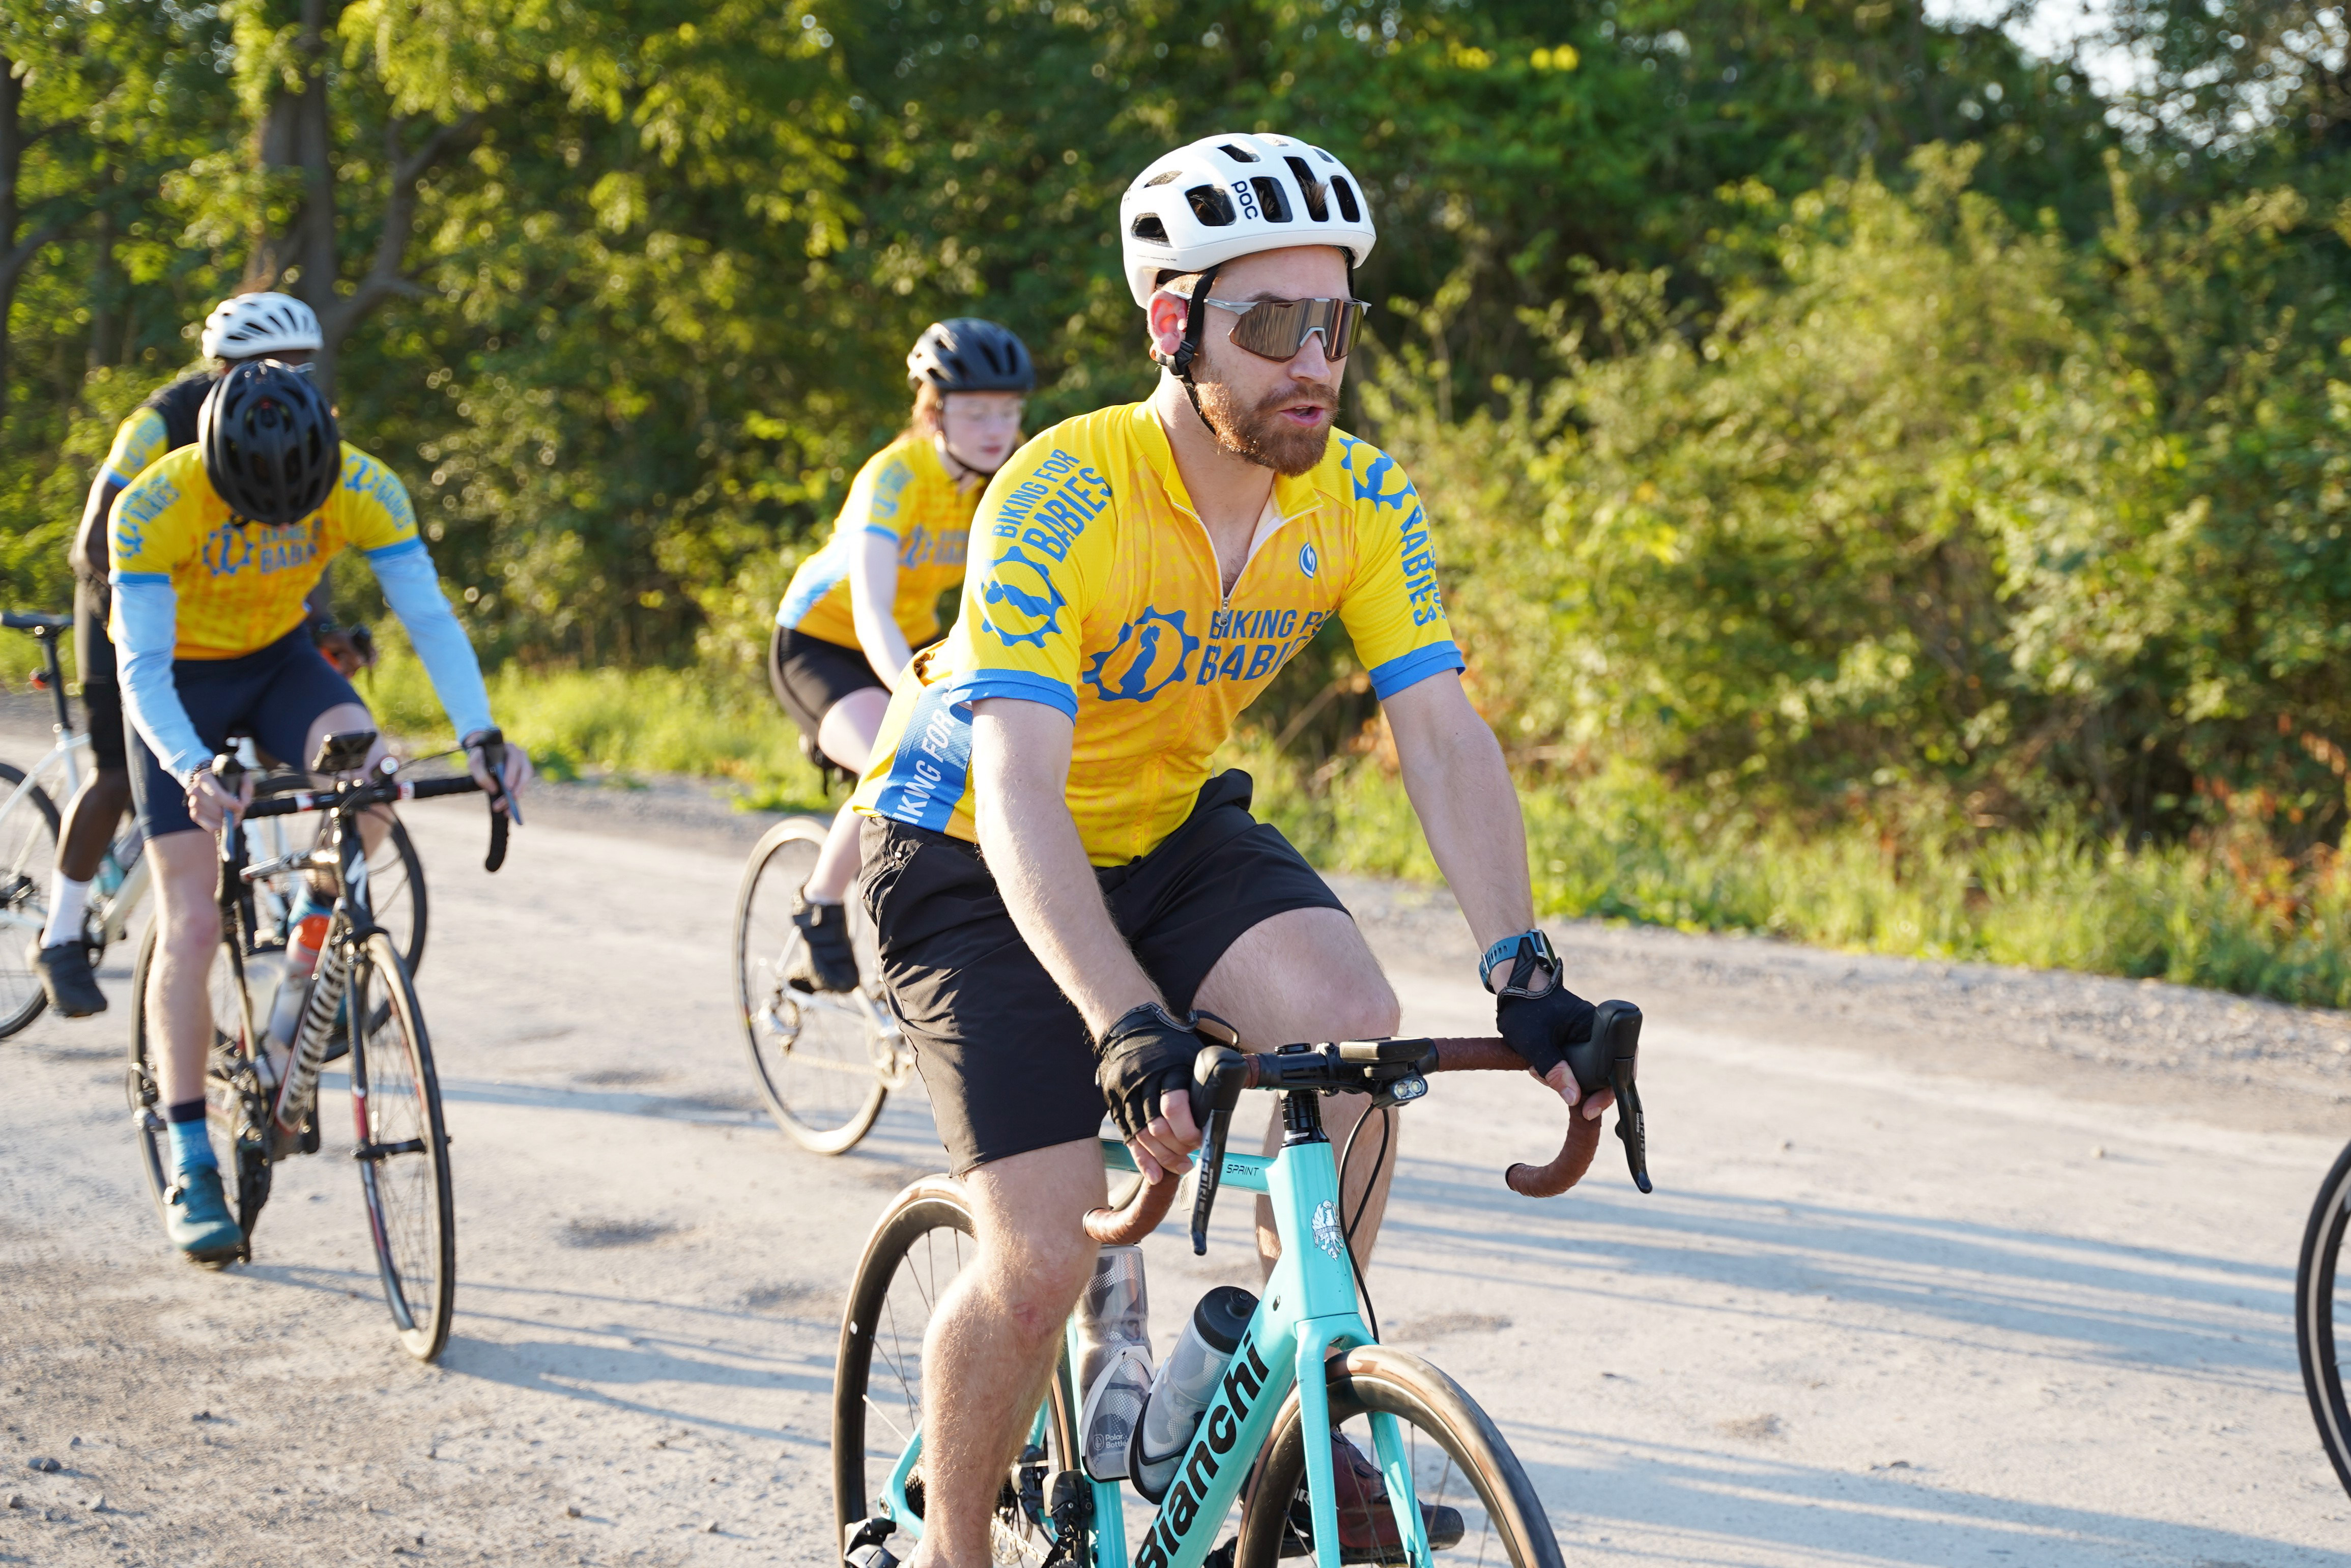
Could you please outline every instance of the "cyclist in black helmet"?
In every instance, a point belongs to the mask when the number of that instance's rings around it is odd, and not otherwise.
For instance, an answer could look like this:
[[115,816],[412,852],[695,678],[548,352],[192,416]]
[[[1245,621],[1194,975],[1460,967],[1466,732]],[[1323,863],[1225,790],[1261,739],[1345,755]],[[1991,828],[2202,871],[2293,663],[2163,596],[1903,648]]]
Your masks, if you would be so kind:
[[[363,552],[434,684],[478,780],[489,783],[479,743],[493,723],[477,661],[442,591],[402,482],[380,461],[342,442],[333,413],[305,373],[266,359],[234,366],[204,397],[195,442],[152,463],[112,506],[108,530],[115,643],[121,653],[131,782],[157,888],[159,933],[149,1014],[176,1174],[165,1217],[172,1244],[197,1262],[233,1257],[241,1243],[206,1134],[204,1071],[213,1024],[207,982],[220,937],[213,834],[246,802],[251,782],[234,791],[211,771],[233,728],[250,734],[262,752],[289,763],[314,758],[326,735],[375,727],[353,687],[313,646],[303,600],[334,555],[349,546]],[[503,784],[516,791],[530,774],[522,747],[507,747]],[[295,916],[326,913],[326,900],[306,886]]]
[[[266,356],[301,365],[323,344],[317,317],[303,301],[279,293],[258,292],[230,297],[214,308],[203,325],[202,351],[214,366],[181,378],[152,394],[121,421],[106,459],[92,480],[69,559],[75,574],[75,662],[91,741],[92,769],[63,813],[46,925],[32,956],[50,1004],[62,1017],[84,1017],[105,1011],[108,1000],[97,983],[82,937],[90,887],[120,819],[132,803],[115,651],[106,627],[110,612],[105,522],[115,499],[148,465],[169,451],[194,443],[199,407],[214,382],[233,365]],[[350,674],[369,660],[347,630],[335,627],[329,615],[329,582],[323,576],[310,597],[312,631],[322,653]]]
[[[933,324],[921,335],[906,361],[914,400],[910,426],[860,469],[828,543],[799,568],[778,609],[770,660],[771,683],[780,703],[820,754],[853,775],[862,771],[890,695],[917,650],[941,634],[940,596],[961,590],[968,525],[987,482],[1019,444],[1023,400],[1036,380],[1029,355],[1017,335],[994,322],[962,317]],[[848,990],[859,981],[841,904],[859,861],[855,818],[844,808],[792,913],[806,939],[786,978],[803,990]]]

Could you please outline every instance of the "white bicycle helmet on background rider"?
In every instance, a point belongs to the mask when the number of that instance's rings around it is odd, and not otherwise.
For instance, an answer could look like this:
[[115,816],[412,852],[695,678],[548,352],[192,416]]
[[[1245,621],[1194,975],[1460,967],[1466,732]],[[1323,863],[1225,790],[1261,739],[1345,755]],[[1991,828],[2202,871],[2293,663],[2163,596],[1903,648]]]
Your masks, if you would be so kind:
[[1139,175],[1121,198],[1122,266],[1137,306],[1147,308],[1163,272],[1194,273],[1255,252],[1299,246],[1327,245],[1345,249],[1352,267],[1362,266],[1374,248],[1376,230],[1361,184],[1342,162],[1322,149],[1285,135],[1233,133],[1206,137],[1163,155]]
[[324,347],[320,325],[312,308],[298,298],[276,292],[256,292],[230,297],[214,309],[204,323],[201,343],[202,352],[207,358],[244,360],[287,350],[319,350]]

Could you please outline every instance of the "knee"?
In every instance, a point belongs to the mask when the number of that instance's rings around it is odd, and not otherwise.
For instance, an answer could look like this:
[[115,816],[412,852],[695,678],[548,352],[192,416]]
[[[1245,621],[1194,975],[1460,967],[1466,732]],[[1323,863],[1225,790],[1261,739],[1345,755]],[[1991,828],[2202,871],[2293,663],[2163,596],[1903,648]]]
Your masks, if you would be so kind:
[[1322,1013],[1334,1038],[1356,1040],[1381,1039],[1395,1034],[1401,1024],[1401,1005],[1384,977],[1374,973],[1326,998]]
[[1027,1247],[1007,1260],[1008,1266],[998,1271],[997,1295],[1007,1321],[1023,1339],[1033,1343],[1048,1342],[1059,1334],[1089,1281],[1097,1249],[1081,1236],[1071,1244],[1047,1248]]
[[198,902],[168,911],[168,919],[159,939],[166,950],[177,956],[204,956],[218,944],[222,935],[221,915],[217,906],[208,902]]

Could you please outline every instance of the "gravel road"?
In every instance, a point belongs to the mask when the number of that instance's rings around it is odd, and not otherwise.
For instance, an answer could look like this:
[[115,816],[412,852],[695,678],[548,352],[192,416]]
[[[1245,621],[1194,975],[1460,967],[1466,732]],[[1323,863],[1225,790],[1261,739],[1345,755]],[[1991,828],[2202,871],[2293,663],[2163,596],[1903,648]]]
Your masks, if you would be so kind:
[[[1549,1502],[1569,1561],[1740,1564],[2306,1564],[2344,1563],[2351,1511],[2319,1452],[2295,1374],[2290,1296],[2294,1248],[2313,1190],[2351,1127],[2351,1028],[2346,1019],[2146,984],[1830,955],[1775,944],[1573,925],[1562,941],[1580,988],[1642,1003],[1656,1196],[1634,1193],[1610,1143],[1583,1188],[1547,1205],[1507,1194],[1498,1170],[1557,1134],[1522,1083],[1449,1081],[1408,1117],[1399,1194],[1371,1281],[1391,1338],[1436,1359],[1489,1406]],[[420,982],[449,1102],[460,1218],[460,1315],[442,1364],[422,1368],[398,1351],[375,1288],[350,1163],[336,1147],[283,1169],[250,1266],[212,1274],[171,1260],[139,1178],[120,1084],[129,956],[109,956],[113,1011],[93,1021],[41,1020],[0,1050],[12,1085],[0,1145],[0,1563],[180,1564],[366,1561],[818,1564],[831,1561],[827,1401],[841,1292],[868,1223],[891,1191],[939,1161],[920,1093],[899,1098],[859,1151],[830,1161],[794,1152],[758,1112],[726,997],[730,897],[757,821],[674,787],[547,791],[498,878],[482,873],[479,807],[436,801],[406,814],[430,872],[433,935]],[[1458,915],[1421,891],[1353,881],[1343,886],[1396,977],[1412,1030],[1467,1033],[1486,1020]],[[1149,1248],[1162,1341],[1197,1290],[1254,1277],[1238,1203],[1200,1260],[1169,1231]],[[22,727],[0,727],[0,751],[30,759]]]

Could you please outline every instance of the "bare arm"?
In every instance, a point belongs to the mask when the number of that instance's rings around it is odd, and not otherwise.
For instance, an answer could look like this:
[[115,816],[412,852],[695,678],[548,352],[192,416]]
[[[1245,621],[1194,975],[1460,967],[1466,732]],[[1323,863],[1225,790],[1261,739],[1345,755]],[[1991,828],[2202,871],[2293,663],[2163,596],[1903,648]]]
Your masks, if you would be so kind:
[[[854,631],[870,664],[894,689],[913,653],[894,618],[893,601],[899,565],[895,540],[875,532],[861,533],[849,572]],[[1063,748],[1065,764],[1068,747],[1065,737]]]
[[1445,673],[1423,680],[1389,698],[1384,706],[1396,743],[1405,786],[1435,857],[1481,948],[1531,927],[1533,916],[1523,818],[1499,741],[1470,704],[1455,674]]
[[977,825],[980,846],[1017,927],[1027,944],[1097,1036],[1131,1008],[1165,999],[1137,962],[1110,915],[1064,798],[1073,736],[1071,721],[1051,706],[1013,698],[985,698],[975,704],[973,760]]

